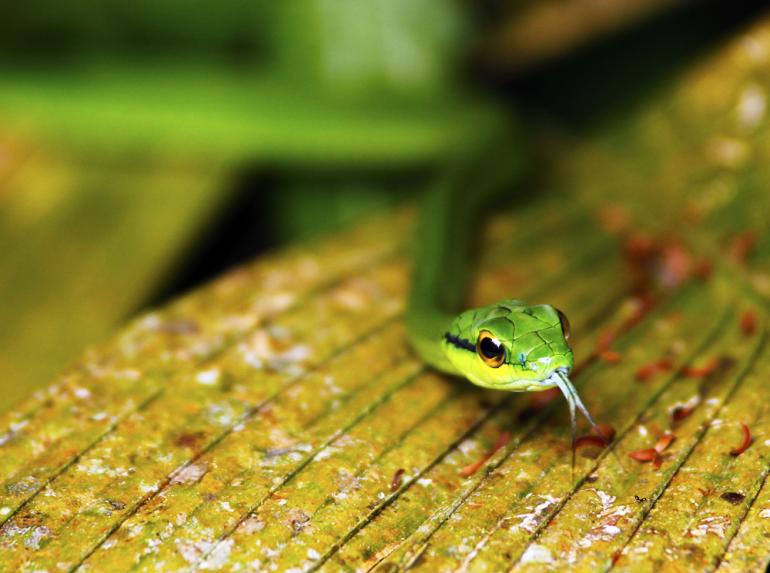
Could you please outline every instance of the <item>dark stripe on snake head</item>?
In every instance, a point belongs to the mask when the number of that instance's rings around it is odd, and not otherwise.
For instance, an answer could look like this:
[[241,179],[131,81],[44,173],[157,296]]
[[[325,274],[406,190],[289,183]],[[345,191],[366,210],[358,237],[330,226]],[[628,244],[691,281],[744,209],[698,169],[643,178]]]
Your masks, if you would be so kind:
[[469,341],[462,339],[447,332],[444,336],[446,341],[456,347],[468,350],[472,352],[476,351],[475,345]]

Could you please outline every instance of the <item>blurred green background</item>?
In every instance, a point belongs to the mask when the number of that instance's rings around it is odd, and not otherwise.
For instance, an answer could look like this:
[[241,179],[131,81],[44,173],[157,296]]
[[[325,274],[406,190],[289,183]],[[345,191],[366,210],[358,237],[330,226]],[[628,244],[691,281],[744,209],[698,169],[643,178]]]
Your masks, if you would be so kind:
[[289,0],[282,2],[143,2],[34,0],[8,8],[0,22],[0,303],[0,411],[8,407],[76,360],[83,348],[105,338],[118,324],[148,306],[156,305],[269,248],[325,233],[411,198],[426,185],[441,158],[514,110],[528,131],[535,124],[563,130],[590,130],[648,97],[675,70],[760,9],[762,2],[689,4],[671,0],[619,0],[611,6],[599,0],[487,1],[475,3],[445,0]]

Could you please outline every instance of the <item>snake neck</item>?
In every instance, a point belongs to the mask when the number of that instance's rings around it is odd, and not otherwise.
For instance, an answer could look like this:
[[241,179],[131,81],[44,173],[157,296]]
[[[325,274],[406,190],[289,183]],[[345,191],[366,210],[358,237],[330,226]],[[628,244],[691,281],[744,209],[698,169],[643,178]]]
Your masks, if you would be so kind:
[[424,195],[414,244],[412,280],[406,318],[409,339],[413,348],[422,359],[434,368],[450,374],[461,374],[444,353],[441,342],[464,301],[471,268],[471,249],[476,237],[482,208],[490,204],[491,199],[507,187],[520,174],[521,160],[518,154],[511,156],[513,131],[498,124],[488,136],[479,141],[460,158],[454,158],[442,176]]
[[452,317],[436,312],[432,313],[421,308],[417,313],[408,313],[407,320],[407,330],[409,341],[413,349],[421,359],[434,368],[448,374],[455,375],[461,374],[455,367],[445,354],[439,342],[447,330]]

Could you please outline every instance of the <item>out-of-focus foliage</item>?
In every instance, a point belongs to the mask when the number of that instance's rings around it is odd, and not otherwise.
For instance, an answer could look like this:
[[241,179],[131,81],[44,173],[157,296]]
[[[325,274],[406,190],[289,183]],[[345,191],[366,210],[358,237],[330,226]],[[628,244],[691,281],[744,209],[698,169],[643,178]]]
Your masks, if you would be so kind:
[[48,0],[35,0],[10,7],[0,22],[0,59],[10,63],[46,60],[59,63],[75,60],[128,58],[207,61],[216,66],[235,66],[253,75],[278,73],[303,85],[321,84],[328,91],[339,93],[351,92],[368,95],[434,93],[451,86],[456,55],[463,47],[462,32],[463,22],[457,6],[444,0],[305,0],[285,2],[250,2],[227,0],[213,5],[172,0],[160,3],[145,0],[138,2],[76,0],[64,6]]
[[[24,33],[5,39],[23,59],[6,60],[0,82],[0,109],[14,123],[84,146],[89,153],[128,147],[157,153],[185,153],[208,159],[225,155],[229,160],[286,161],[402,161],[436,153],[473,120],[474,105],[468,106],[451,65],[464,44],[457,12],[445,0],[348,2],[329,0],[315,0],[274,4],[259,8],[224,5],[194,9],[184,3],[134,5],[81,3],[70,20],[57,18],[58,10],[14,10],[4,24]],[[40,37],[63,44],[62,51],[42,51]],[[243,47],[244,39],[260,45]]]
[[[9,8],[0,21],[0,119],[3,131],[0,233],[4,245],[15,245],[0,254],[0,274],[14,279],[3,282],[3,348],[0,363],[1,409],[40,383],[166,284],[172,284],[180,255],[196,256],[191,243],[236,191],[239,170],[314,169],[360,172],[354,185],[339,176],[330,183],[316,183],[310,174],[295,179],[291,171],[283,173],[271,194],[286,200],[265,200],[260,206],[275,212],[254,219],[272,221],[276,241],[324,231],[398,199],[392,180],[368,171],[425,165],[455,141],[469,137],[487,107],[460,90],[454,64],[465,43],[462,18],[456,6],[443,0],[350,2],[330,0],[265,3],[225,2],[212,5],[166,2],[135,3],[76,1],[67,5],[38,0]],[[39,206],[40,215],[24,218]]]

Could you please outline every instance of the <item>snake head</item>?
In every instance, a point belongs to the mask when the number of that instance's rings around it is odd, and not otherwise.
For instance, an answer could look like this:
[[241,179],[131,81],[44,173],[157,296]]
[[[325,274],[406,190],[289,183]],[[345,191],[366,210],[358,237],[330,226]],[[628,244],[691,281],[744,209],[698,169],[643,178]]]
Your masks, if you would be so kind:
[[573,364],[573,353],[567,341],[569,334],[569,324],[563,313],[549,305],[529,305],[517,300],[507,300],[496,304],[463,312],[453,321],[442,342],[442,349],[452,364],[473,383],[480,386],[511,391],[536,391],[556,386],[554,373],[570,374]]

